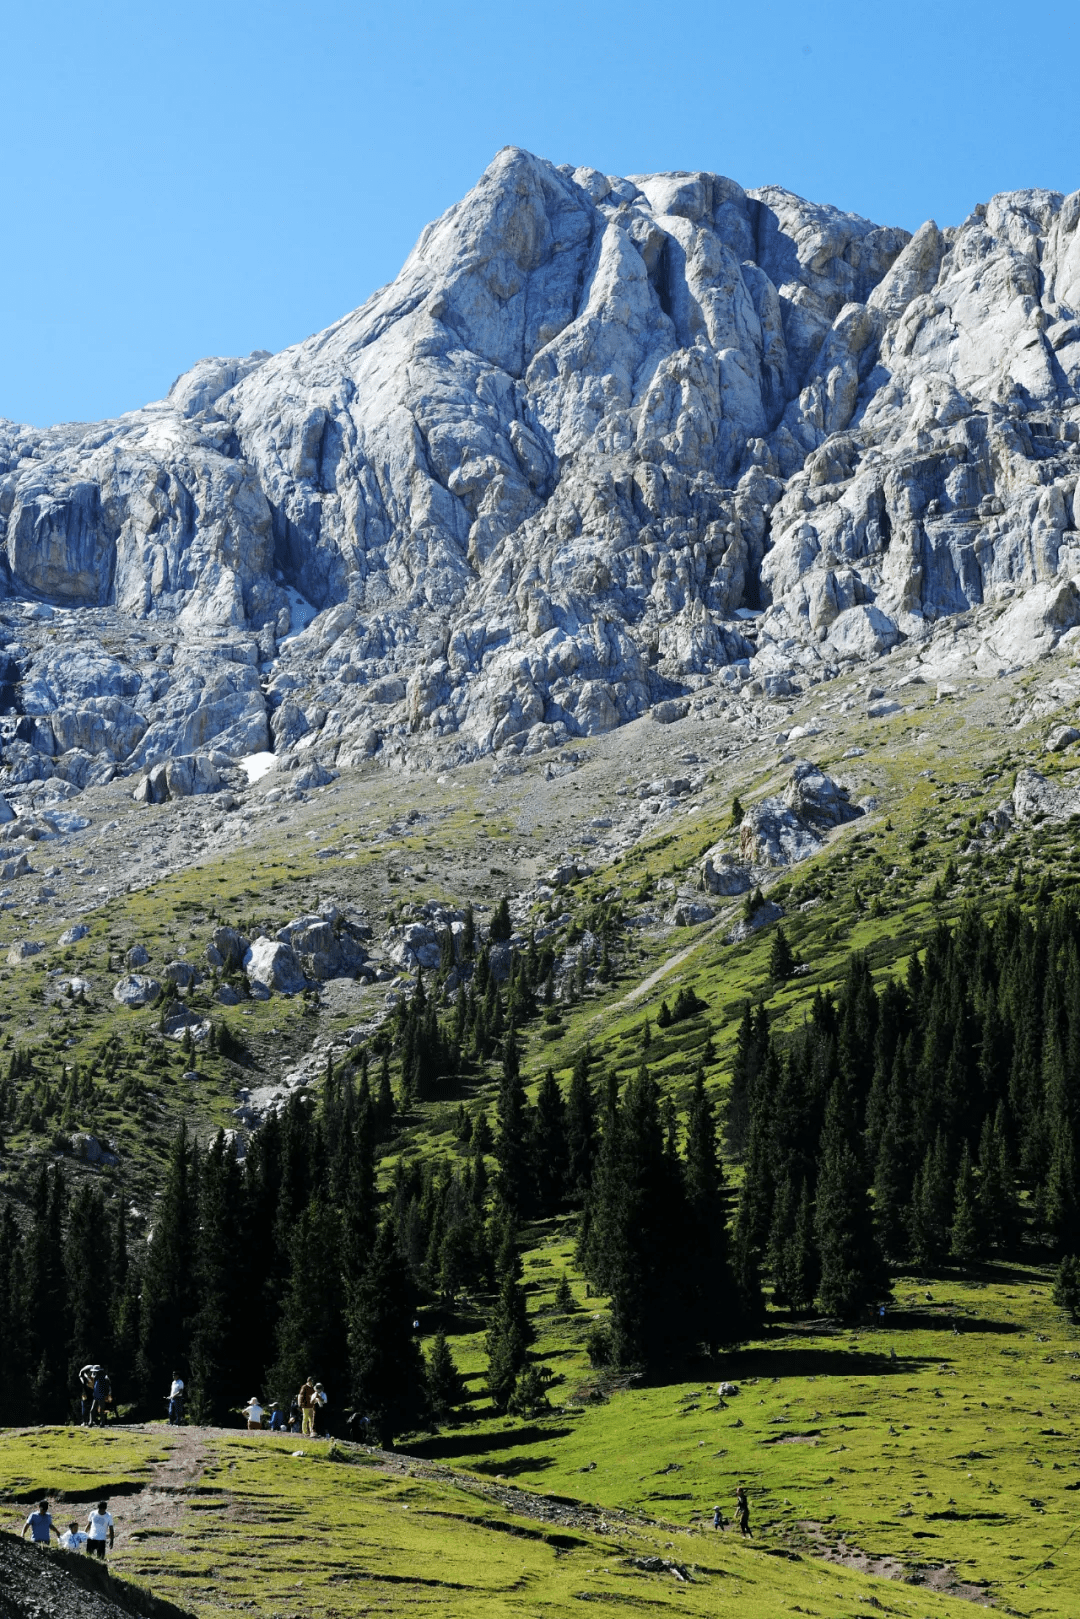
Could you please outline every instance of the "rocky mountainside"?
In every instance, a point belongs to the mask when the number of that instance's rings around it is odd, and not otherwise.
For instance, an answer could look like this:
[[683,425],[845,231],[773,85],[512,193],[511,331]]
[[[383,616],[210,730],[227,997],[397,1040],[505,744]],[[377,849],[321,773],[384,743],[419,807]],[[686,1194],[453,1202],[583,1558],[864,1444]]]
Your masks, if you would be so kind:
[[769,186],[752,192],[712,173],[611,177],[505,148],[464,200],[425,230],[396,280],[336,325],[279,355],[201,361],[161,401],[112,422],[37,430],[0,421],[0,662],[4,784],[9,793],[59,797],[121,774],[149,801],[243,783],[237,760],[306,766],[309,782],[366,757],[451,763],[486,752],[534,754],[641,716],[672,717],[728,686],[762,698],[791,693],[906,643],[947,643],[954,661],[989,675],[1037,657],[1080,621],[1080,191],[999,194],[955,228],[926,223],[913,236]]

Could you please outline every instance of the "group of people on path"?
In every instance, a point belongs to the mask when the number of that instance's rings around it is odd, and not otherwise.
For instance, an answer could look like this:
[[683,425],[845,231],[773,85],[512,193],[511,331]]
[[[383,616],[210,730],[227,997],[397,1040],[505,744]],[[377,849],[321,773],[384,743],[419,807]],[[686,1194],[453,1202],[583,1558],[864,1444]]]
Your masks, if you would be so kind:
[[23,1540],[30,1533],[33,1543],[43,1547],[51,1544],[51,1536],[55,1534],[61,1548],[76,1553],[85,1550],[85,1554],[105,1559],[107,1544],[110,1551],[114,1544],[114,1520],[108,1509],[108,1502],[103,1499],[89,1515],[84,1530],[79,1529],[77,1520],[71,1520],[64,1532],[54,1524],[50,1511],[50,1502],[46,1499],[40,1502],[37,1509],[27,1517],[22,1533]]
[[241,1409],[241,1414],[246,1418],[248,1431],[261,1430],[264,1426],[274,1432],[295,1432],[300,1430],[304,1436],[314,1437],[318,1435],[318,1419],[329,1403],[322,1384],[309,1375],[291,1402],[287,1416],[281,1410],[277,1401],[271,1401],[265,1408],[256,1396],[251,1396],[246,1406]]

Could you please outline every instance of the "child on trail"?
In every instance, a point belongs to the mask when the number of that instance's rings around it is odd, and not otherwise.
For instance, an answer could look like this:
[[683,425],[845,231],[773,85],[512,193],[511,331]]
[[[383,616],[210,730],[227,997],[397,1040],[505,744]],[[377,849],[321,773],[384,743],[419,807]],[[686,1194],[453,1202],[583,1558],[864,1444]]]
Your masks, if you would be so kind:
[[77,1522],[72,1520],[64,1533],[59,1535],[59,1541],[62,1548],[66,1550],[79,1553],[87,1542],[88,1538],[87,1534],[78,1528]]
[[718,1503],[714,1508],[713,1519],[713,1526],[714,1530],[721,1530],[723,1527],[723,1519],[720,1507]]
[[268,1426],[270,1431],[275,1432],[280,1432],[284,1430],[285,1426],[285,1420],[277,1402],[272,1400],[268,1409],[270,1413]]
[[49,1546],[51,1534],[55,1533],[60,1539],[60,1532],[53,1524],[49,1510],[49,1500],[42,1500],[39,1504],[37,1510],[29,1515],[22,1530],[22,1536],[24,1540],[29,1529],[34,1544]]
[[98,1503],[97,1510],[90,1513],[86,1526],[87,1539],[86,1546],[86,1553],[104,1560],[106,1555],[106,1537],[111,1551],[114,1543],[114,1521],[108,1510],[108,1502],[103,1500]]
[[301,1412],[298,1400],[298,1396],[294,1396],[290,1403],[287,1424],[287,1431],[294,1434],[299,1428],[301,1421]]
[[315,1396],[315,1387],[310,1374],[297,1394],[297,1400],[302,1416],[302,1436],[314,1436]]
[[749,1506],[745,1486],[738,1486],[736,1493],[736,1507],[735,1518],[741,1533],[744,1537],[753,1538],[749,1523]]
[[242,1414],[246,1416],[248,1430],[261,1430],[263,1410],[256,1396],[251,1396],[248,1405],[242,1409]]

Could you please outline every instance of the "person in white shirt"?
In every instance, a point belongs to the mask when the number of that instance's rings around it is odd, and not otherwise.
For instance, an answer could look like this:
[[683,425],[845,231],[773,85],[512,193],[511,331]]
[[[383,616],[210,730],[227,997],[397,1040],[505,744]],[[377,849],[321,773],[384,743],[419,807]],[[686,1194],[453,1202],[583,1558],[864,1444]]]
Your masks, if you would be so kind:
[[59,1542],[62,1548],[76,1553],[81,1551],[83,1547],[87,1543],[88,1537],[86,1533],[78,1528],[77,1522],[73,1520],[69,1524],[67,1531],[60,1535]]
[[263,1410],[256,1397],[252,1395],[247,1406],[242,1409],[242,1414],[247,1415],[247,1430],[259,1430],[262,1426]]
[[184,1391],[185,1386],[183,1381],[178,1375],[174,1373],[168,1397],[169,1424],[180,1426],[183,1413]]
[[90,1513],[86,1526],[87,1539],[86,1546],[87,1554],[105,1559],[106,1551],[106,1538],[110,1551],[114,1543],[114,1521],[108,1510],[108,1502],[103,1500],[98,1503],[97,1510]]

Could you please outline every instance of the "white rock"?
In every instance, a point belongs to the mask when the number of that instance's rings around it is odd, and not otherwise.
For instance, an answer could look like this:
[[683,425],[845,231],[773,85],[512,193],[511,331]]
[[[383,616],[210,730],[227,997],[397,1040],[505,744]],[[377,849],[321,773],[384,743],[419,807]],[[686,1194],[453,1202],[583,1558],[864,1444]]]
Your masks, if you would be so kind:
[[151,1003],[157,999],[161,986],[156,980],[146,975],[132,973],[118,980],[112,990],[113,998],[121,1004],[130,1007],[140,1007]]
[[289,995],[300,993],[306,987],[304,976],[293,950],[287,943],[263,937],[254,941],[244,956],[243,966],[253,991],[257,989]]
[[58,940],[59,946],[65,946],[73,944],[88,936],[90,931],[88,925],[79,923],[73,925],[62,932]]

